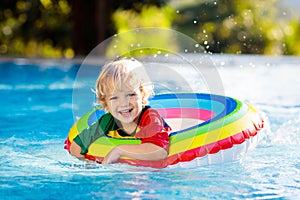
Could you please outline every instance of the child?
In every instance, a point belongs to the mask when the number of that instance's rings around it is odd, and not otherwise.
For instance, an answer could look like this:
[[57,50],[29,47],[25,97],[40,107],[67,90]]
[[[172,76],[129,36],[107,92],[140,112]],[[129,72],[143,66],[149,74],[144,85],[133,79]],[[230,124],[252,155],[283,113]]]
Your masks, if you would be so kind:
[[[121,59],[109,63],[105,65],[96,82],[96,93],[98,102],[106,109],[107,113],[100,118],[99,121],[75,137],[70,147],[71,154],[79,158],[84,158],[84,154],[88,153],[88,146],[99,137],[105,135],[109,137],[114,137],[118,138],[129,137],[139,138],[142,144],[122,145],[116,146],[107,154],[101,164],[107,164],[117,162],[120,157],[124,156],[140,160],[160,160],[166,158],[168,154],[169,142],[168,132],[171,128],[165,124],[158,112],[146,105],[149,97],[153,92],[153,87],[148,78],[142,63],[134,59]],[[97,126],[101,128],[92,128],[92,126]]]

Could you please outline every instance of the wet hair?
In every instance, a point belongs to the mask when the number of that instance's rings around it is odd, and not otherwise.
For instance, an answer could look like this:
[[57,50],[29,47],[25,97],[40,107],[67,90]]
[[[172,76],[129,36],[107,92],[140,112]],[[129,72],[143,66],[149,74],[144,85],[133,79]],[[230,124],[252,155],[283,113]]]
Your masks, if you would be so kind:
[[150,80],[148,76],[142,63],[133,58],[130,59],[126,58],[122,58],[120,59],[106,63],[100,73],[96,82],[95,87],[96,89],[97,103],[102,105],[104,109],[107,107],[105,99],[108,92],[115,90],[121,90],[121,86],[125,84],[128,87],[135,89],[139,88],[143,98],[143,104],[147,104],[148,98],[153,95],[153,85]]

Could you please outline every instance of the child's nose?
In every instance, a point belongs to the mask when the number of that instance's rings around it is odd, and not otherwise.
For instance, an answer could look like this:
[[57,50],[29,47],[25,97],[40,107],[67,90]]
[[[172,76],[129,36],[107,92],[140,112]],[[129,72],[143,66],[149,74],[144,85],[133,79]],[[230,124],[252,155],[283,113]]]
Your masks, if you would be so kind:
[[123,96],[125,97],[120,98],[120,104],[123,106],[128,106],[129,104],[129,98],[127,96]]

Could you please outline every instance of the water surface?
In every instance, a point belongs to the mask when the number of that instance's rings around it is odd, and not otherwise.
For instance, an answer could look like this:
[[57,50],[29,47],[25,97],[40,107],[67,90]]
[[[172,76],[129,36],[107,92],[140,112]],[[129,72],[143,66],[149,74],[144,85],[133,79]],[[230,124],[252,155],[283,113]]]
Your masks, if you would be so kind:
[[[107,199],[206,199],[300,199],[300,193],[300,92],[300,66],[300,58],[294,57],[280,57],[276,58],[256,56],[222,56],[214,55],[213,59],[223,84],[224,94],[251,103],[267,117],[266,135],[262,139],[258,147],[252,150],[240,161],[189,169],[170,169],[158,170],[117,164],[109,166],[104,166],[80,161],[70,156],[63,148],[63,143],[74,120],[74,109],[80,110],[80,106],[72,100],[73,87],[80,64],[74,61],[58,60],[35,60],[13,59],[0,61],[0,94],[1,98],[0,117],[0,177],[0,193],[1,199]],[[83,83],[75,87],[86,88],[94,87]],[[194,83],[199,82],[190,75],[189,80]],[[160,81],[168,82],[163,76]],[[189,71],[187,67],[182,71]],[[198,92],[202,91],[200,87]]]

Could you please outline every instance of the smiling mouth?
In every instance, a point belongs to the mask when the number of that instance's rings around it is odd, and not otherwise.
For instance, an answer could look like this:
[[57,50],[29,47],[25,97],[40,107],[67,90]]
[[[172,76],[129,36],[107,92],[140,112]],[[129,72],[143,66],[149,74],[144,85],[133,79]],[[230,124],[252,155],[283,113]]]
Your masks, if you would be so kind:
[[118,112],[123,115],[130,114],[132,112],[133,108],[129,108],[131,109],[128,109],[124,110]]

